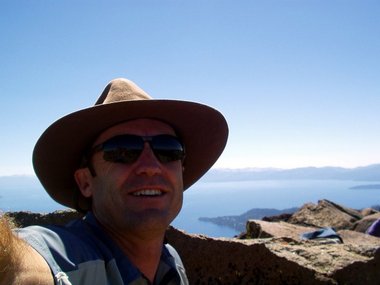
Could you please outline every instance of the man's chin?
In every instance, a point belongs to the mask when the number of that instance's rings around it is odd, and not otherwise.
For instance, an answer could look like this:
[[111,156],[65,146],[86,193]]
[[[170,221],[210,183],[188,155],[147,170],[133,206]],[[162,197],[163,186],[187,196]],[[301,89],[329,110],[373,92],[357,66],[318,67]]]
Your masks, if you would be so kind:
[[[161,210],[157,209],[147,209],[134,214],[133,222],[135,227],[142,228],[151,229],[155,228],[160,229],[166,229],[175,217],[173,217],[166,211]],[[128,216],[128,220],[131,221],[131,216]]]

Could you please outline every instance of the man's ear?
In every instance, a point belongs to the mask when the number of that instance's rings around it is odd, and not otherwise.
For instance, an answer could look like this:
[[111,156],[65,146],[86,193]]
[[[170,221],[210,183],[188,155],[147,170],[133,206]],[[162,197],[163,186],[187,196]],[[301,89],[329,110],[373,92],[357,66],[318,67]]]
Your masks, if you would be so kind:
[[87,198],[91,197],[93,193],[92,190],[93,183],[93,179],[94,179],[90,172],[90,171],[87,167],[85,168],[81,168],[76,170],[74,174],[74,177],[78,187],[80,190],[82,195]]

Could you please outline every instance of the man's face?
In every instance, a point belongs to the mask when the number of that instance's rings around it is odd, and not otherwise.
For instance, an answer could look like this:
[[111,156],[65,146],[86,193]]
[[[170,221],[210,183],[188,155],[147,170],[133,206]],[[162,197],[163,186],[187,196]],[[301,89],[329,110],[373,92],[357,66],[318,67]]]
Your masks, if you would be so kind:
[[[135,232],[142,230],[150,231],[155,230],[160,231],[165,230],[179,212],[182,206],[183,196],[182,164],[180,160],[168,162],[161,162],[155,155],[147,142],[145,142],[143,151],[136,161],[128,164],[105,161],[103,157],[103,151],[97,152],[91,157],[96,176],[92,177],[87,169],[78,170],[87,173],[79,176],[86,177],[87,182],[83,183],[81,188],[82,194],[92,198],[92,209],[99,222],[110,231]],[[143,136],[152,136],[164,134],[175,135],[174,130],[168,125],[160,121],[149,119],[139,119],[119,124],[108,129],[99,135],[93,145],[97,145],[117,135],[128,134]]]

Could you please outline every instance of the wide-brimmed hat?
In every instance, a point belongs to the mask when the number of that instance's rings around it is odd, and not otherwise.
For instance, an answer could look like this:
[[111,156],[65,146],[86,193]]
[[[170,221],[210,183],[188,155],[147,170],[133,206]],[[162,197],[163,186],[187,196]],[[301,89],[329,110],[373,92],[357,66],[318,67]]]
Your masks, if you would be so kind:
[[154,99],[130,80],[120,78],[111,81],[106,87],[94,106],[77,111],[67,115],[53,123],[41,136],[37,142],[33,154],[33,165],[37,176],[50,196],[59,203],[72,208],[87,210],[89,205],[85,198],[81,195],[74,178],[74,173],[80,166],[85,152],[101,132],[119,123],[140,118],[148,118],[160,120],[172,126],[183,142],[186,150],[185,167],[183,175],[184,190],[186,190],[210,169],[222,152],[226,144],[228,135],[228,128],[226,120],[220,112],[208,106],[199,103],[176,100]]

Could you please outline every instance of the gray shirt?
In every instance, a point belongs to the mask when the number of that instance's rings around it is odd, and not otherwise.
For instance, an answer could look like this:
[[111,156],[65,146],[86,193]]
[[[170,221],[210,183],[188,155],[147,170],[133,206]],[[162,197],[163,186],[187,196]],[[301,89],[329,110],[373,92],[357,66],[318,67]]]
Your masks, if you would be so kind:
[[[101,228],[92,213],[88,213],[83,219],[76,220],[65,226],[50,226],[46,227],[36,226],[32,226],[17,230],[18,236],[23,239],[41,254],[47,262],[51,269],[56,284],[63,285],[121,285],[125,284],[132,285],[146,285],[151,284],[135,266],[131,263],[127,257],[118,246]],[[187,285],[188,282],[183,264],[178,254],[173,247],[168,244],[164,244],[159,265],[153,285],[162,285],[166,284],[175,285]]]

